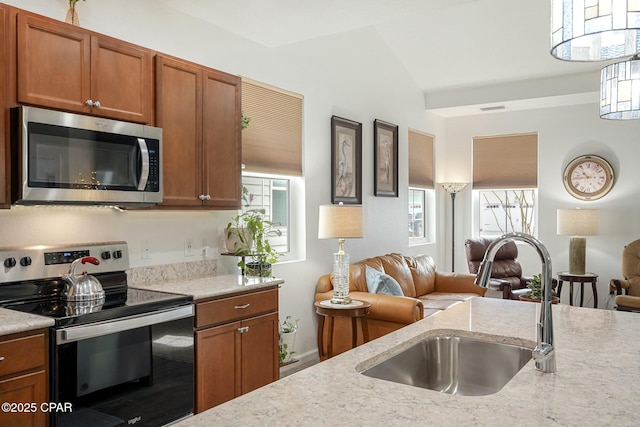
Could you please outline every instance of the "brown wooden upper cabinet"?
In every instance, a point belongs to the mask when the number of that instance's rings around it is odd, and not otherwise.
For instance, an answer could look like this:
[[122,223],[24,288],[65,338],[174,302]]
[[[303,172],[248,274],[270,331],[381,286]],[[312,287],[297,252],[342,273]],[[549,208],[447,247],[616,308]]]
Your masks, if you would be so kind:
[[151,123],[153,116],[153,96],[152,89],[153,75],[151,50],[50,19],[20,12],[17,18],[17,64],[18,102],[122,120],[144,123]]
[[236,209],[240,207],[241,189],[241,157],[240,98],[241,82],[239,77],[165,55],[156,55],[156,126],[163,128],[163,183],[164,201],[162,207],[198,207],[224,209]]

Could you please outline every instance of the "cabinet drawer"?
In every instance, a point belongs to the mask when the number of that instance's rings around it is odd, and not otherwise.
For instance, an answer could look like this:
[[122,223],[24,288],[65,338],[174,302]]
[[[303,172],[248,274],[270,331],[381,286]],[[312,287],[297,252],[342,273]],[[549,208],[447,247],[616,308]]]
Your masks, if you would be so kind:
[[45,365],[45,337],[43,333],[35,335],[12,339],[0,342],[0,376],[11,374],[43,366]]
[[278,307],[278,290],[276,289],[267,290],[196,304],[196,328],[199,328],[224,323],[249,317],[260,314],[277,311]]

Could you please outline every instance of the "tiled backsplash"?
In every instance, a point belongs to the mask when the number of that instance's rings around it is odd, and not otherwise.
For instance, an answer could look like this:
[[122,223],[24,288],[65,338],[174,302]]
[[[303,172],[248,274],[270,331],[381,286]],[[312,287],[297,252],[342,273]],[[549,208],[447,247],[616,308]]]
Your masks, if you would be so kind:
[[217,260],[201,260],[203,261],[183,262],[179,263],[150,266],[136,267],[127,270],[127,278],[129,286],[169,282],[180,280],[188,280],[214,276],[217,275]]

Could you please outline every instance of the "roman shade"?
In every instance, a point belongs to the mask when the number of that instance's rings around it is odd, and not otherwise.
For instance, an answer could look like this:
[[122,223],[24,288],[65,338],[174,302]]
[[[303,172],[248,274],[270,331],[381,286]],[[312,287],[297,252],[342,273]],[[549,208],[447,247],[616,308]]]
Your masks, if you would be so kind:
[[408,133],[409,151],[409,187],[434,188],[433,146],[434,138],[435,137],[410,129]]
[[245,171],[271,174],[302,175],[302,130],[303,96],[248,79],[242,78],[242,109],[243,115],[250,118],[250,125],[242,131],[242,161]]
[[516,134],[473,138],[473,189],[479,189],[537,188],[537,155],[538,137],[536,132],[527,134]]

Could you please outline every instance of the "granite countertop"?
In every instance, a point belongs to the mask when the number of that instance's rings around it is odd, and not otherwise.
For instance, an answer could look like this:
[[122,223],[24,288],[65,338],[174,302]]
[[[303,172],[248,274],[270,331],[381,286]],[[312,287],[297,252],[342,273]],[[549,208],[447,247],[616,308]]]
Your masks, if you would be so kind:
[[488,298],[475,298],[304,370],[176,424],[181,427],[218,425],[233,426],[292,426],[296,425],[333,426],[413,426],[417,425],[486,426],[532,426],[637,425],[638,397],[640,393],[640,320],[639,314],[577,307],[561,304],[553,305],[553,315],[557,368],[556,374],[544,374],[535,370],[533,360],[529,361],[504,388],[495,394],[486,396],[456,396],[367,377],[358,373],[427,336],[441,334],[449,330],[472,336],[482,335],[494,341],[535,341],[540,304]]
[[0,336],[15,333],[28,331],[43,328],[48,328],[54,325],[54,319],[46,317],[3,308],[0,308]]
[[284,279],[272,278],[248,277],[228,274],[230,275],[225,275],[183,280],[172,280],[164,282],[149,281],[148,283],[137,283],[131,287],[136,288],[189,295],[193,296],[195,302],[196,301],[217,297],[236,294],[252,290],[274,286],[284,283]]

